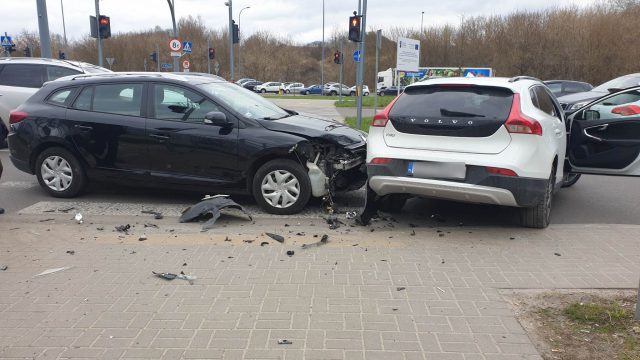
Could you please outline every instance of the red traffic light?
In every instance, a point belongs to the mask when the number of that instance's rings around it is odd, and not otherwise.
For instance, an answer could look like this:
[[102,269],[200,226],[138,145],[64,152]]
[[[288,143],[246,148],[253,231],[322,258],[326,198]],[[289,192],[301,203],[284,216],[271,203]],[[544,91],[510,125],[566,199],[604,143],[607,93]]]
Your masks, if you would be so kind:
[[109,25],[109,18],[105,17],[101,17],[99,20],[101,26],[105,26]]

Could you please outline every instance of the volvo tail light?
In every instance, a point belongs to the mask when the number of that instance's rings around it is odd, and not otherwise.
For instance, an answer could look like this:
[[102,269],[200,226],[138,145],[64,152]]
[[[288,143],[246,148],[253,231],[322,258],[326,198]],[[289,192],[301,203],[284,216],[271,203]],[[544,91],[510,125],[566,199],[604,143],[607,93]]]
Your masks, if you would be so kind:
[[371,126],[374,127],[385,127],[387,123],[389,120],[389,113],[391,109],[399,97],[397,97],[389,103],[384,109],[376,114],[375,115],[372,122]]
[[511,111],[505,125],[506,128],[509,133],[529,134],[542,136],[542,127],[538,121],[522,113],[521,108],[520,94],[514,94]]

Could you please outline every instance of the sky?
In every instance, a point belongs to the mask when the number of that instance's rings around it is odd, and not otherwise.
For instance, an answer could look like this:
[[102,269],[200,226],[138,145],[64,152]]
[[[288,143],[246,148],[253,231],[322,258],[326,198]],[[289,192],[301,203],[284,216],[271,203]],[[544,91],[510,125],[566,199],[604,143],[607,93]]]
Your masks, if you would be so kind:
[[[601,0],[459,0],[446,2],[433,0],[368,0],[367,29],[387,29],[397,26],[420,28],[422,14],[424,10],[424,26],[450,24],[458,24],[463,17],[506,14],[518,10],[536,10],[568,5],[586,6]],[[233,0],[233,16],[237,23],[239,11],[246,7],[239,20],[241,37],[246,37],[259,30],[266,30],[301,44],[322,40],[323,0]],[[167,0],[99,0],[100,13],[111,17],[111,33],[150,29],[155,27],[170,28],[172,24]],[[63,34],[61,3],[64,7],[64,14],[68,41],[77,40],[89,33],[89,15],[95,15],[95,0],[46,0],[50,33]],[[3,14],[0,24],[0,33],[16,36],[24,30],[38,32],[36,0],[0,0],[0,8]],[[208,27],[218,29],[228,26],[228,8],[223,0],[175,0],[176,18],[199,15]],[[348,18],[358,6],[358,0],[324,0],[325,28],[325,39],[335,30],[347,31]]]

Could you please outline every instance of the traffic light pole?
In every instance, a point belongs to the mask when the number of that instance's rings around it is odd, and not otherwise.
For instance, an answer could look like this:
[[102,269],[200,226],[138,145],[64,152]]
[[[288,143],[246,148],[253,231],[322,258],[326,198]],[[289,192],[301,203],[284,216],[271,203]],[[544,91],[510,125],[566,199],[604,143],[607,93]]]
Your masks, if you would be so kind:
[[378,29],[376,33],[376,46],[375,65],[375,69],[374,73],[375,77],[374,88],[374,102],[373,111],[374,115],[375,115],[377,108],[377,100],[378,102],[377,95],[378,72],[379,68],[379,52],[381,48],[381,29]]
[[208,74],[211,74],[211,60],[209,54],[210,44],[210,40],[207,36],[207,64]]
[[365,61],[365,55],[366,25],[367,0],[362,0],[361,4],[358,5],[362,5],[362,11],[360,14],[362,15],[361,28],[361,34],[362,40],[359,44],[360,52],[360,60],[358,69],[357,84],[357,93],[358,97],[357,106],[357,125],[358,129],[361,129],[362,119],[362,111],[363,81]]
[[234,79],[234,65],[233,42],[233,23],[232,4],[232,0],[228,0],[227,5],[228,3],[229,13],[229,30],[228,34],[229,42],[229,49],[230,69],[230,80],[233,81]]
[[157,60],[156,64],[157,66],[157,72],[159,72],[161,71],[161,67],[160,62],[161,64],[160,58],[159,45],[156,44],[156,48]]
[[99,21],[100,21],[99,0],[95,0],[96,18],[97,39],[98,55],[98,65],[103,68],[103,55],[101,38],[100,29],[100,25]]
[[[343,80],[343,64],[344,60],[343,53],[343,41],[341,37],[340,39],[340,51],[339,49],[340,55],[340,59],[339,80],[340,86],[342,86]],[[340,90],[339,95],[339,102],[342,102],[342,90]]]
[[[170,10],[172,19],[173,31],[173,37],[177,39],[178,37],[177,29],[176,25],[175,16],[175,7],[174,9],[175,0],[167,0]],[[173,57],[173,71],[178,72],[180,71],[180,67],[179,62],[180,58],[176,56],[177,57]],[[160,63],[159,59],[157,63]],[[158,55],[159,57],[159,52]]]
[[39,32],[41,48],[41,57],[46,58],[50,58],[52,57],[50,40],[50,36],[48,22],[48,18],[46,4],[46,0],[37,0],[37,8],[38,18]]

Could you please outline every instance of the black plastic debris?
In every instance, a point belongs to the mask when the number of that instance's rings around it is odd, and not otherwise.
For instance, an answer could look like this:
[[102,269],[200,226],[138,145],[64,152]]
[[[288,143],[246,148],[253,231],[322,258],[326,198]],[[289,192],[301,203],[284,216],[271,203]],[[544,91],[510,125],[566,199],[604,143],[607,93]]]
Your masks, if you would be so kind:
[[292,345],[293,343],[292,341],[285,339],[279,339],[278,342],[279,345]]
[[283,243],[285,239],[284,238],[283,236],[276,234],[265,232],[265,235],[269,236],[269,237],[278,242]]
[[194,276],[192,276],[184,274],[184,272],[180,272],[180,274],[166,273],[158,273],[154,271],[152,271],[153,274],[158,277],[162,278],[166,280],[170,280],[179,279],[188,281],[189,283],[193,285],[193,281],[197,278]]
[[123,225],[115,226],[116,231],[126,233],[130,230],[131,226],[130,224],[127,224]]
[[52,221],[56,220],[52,218],[49,218],[45,219],[39,220],[39,222],[45,222]]
[[97,227],[96,229],[99,231],[103,231],[104,229],[104,227]]
[[144,226],[145,228],[149,227],[150,228],[154,228],[158,229],[159,228],[158,225],[151,223],[145,223]]
[[0,215],[4,214],[5,213],[5,209],[4,208],[0,208]]
[[250,214],[246,212],[244,208],[226,196],[217,196],[215,197],[206,198],[197,204],[186,209],[183,213],[179,221],[182,223],[200,220],[201,219],[210,218],[207,222],[206,221],[201,229],[206,230],[212,228],[220,216],[222,210],[230,209],[234,209],[238,210],[248,217],[249,222],[253,220]]
[[412,230],[410,234],[410,236],[415,236],[416,234],[415,230]]
[[261,242],[260,246],[270,245],[269,244],[268,242]]
[[8,267],[7,265],[0,265],[0,271],[5,271],[9,268]]
[[138,239],[138,241],[145,241],[147,240],[147,236],[143,234],[144,235],[141,235]]
[[320,241],[314,243],[308,244],[304,244],[303,243],[302,248],[307,248],[316,246],[320,246],[325,244],[328,243],[328,238],[329,238],[327,234],[325,234],[321,237]]
[[345,224],[343,223],[335,216],[330,216],[325,219],[327,223],[328,225],[329,223],[329,229],[334,230],[340,227],[340,225],[341,225]]
[[162,213],[154,210],[142,210],[141,213],[147,214],[154,215],[154,219],[162,219],[163,217]]
[[227,238],[226,236],[224,241],[227,242],[231,242],[232,241],[227,235]]
[[75,253],[75,251],[73,250],[67,250],[66,253],[70,255],[74,255]]
[[398,291],[402,291],[406,289],[405,287],[397,287],[396,290]]
[[70,211],[75,209],[75,207],[69,207],[65,208],[57,209],[58,212],[67,213]]
[[292,256],[296,253],[292,250],[289,250],[285,253],[290,257]]
[[561,254],[556,252],[556,253],[553,254],[556,256],[563,256]]
[[251,239],[247,239],[242,241],[245,243],[252,243],[255,241]]

